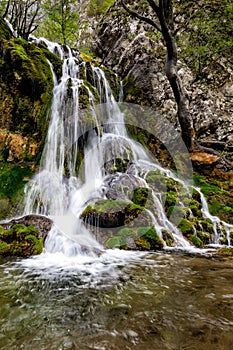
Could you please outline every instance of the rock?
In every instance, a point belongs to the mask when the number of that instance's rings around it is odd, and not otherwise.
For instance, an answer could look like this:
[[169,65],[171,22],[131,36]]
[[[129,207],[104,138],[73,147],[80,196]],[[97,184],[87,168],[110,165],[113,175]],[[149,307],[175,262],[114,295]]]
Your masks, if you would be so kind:
[[[96,239],[107,248],[111,249],[114,248],[118,248],[130,250],[157,250],[163,248],[163,242],[158,235],[155,229],[153,228],[151,216],[146,212],[142,206],[129,202],[114,200],[97,200],[96,202],[86,208],[81,215],[81,217],[89,230],[92,231]],[[139,197],[139,193],[137,193],[137,201]],[[142,193],[140,193],[140,202],[141,198]]]
[[27,226],[18,223],[13,225],[7,229],[0,226],[0,255],[11,256],[16,256],[25,257],[33,255],[36,255],[41,253],[43,249],[43,238],[41,237],[38,229],[31,225]]
[[[101,62],[118,74],[123,79],[124,95],[124,101],[149,106],[161,113],[161,118],[168,118],[177,127],[177,112],[172,91],[166,77],[164,67],[166,52],[161,36],[148,25],[132,17],[123,10],[119,0],[117,0],[101,20],[96,30],[96,35],[93,45],[93,50]],[[233,142],[232,103],[233,79],[233,70],[229,63],[222,58],[218,63],[217,71],[211,71],[210,67],[205,68],[206,79],[200,80],[196,80],[194,74],[181,59],[178,62],[179,73],[183,82],[184,88],[189,99],[189,104],[190,112],[194,122],[195,131],[197,136],[200,140],[211,136],[216,142],[220,141],[225,142],[226,148],[230,153]],[[145,9],[145,15],[154,16]]]
[[29,226],[33,226],[37,229],[39,233],[39,237],[44,239],[45,240],[46,237],[52,226],[52,220],[47,217],[40,215],[30,214],[32,215],[27,215],[19,218],[13,219],[7,222],[0,222],[0,226],[5,230],[11,229],[12,227],[13,226],[17,224],[21,224],[25,226],[25,227]]

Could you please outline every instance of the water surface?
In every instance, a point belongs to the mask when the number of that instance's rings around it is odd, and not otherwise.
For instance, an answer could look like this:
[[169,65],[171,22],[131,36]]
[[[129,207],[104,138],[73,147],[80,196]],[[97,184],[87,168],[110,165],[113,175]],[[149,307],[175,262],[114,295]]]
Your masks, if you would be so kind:
[[103,350],[133,349],[137,350],[168,349],[229,350],[233,348],[233,277],[232,272],[233,260],[202,255],[168,252],[151,254],[116,251],[106,251],[101,257],[79,257],[67,258],[60,254],[47,254],[24,260],[0,259],[0,349],[50,350],[73,349],[86,350],[90,349]]

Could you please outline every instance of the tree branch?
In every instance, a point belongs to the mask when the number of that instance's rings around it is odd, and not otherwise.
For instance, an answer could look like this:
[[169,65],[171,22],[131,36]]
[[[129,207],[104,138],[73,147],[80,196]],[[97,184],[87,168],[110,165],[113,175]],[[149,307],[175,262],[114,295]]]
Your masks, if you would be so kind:
[[161,28],[155,23],[157,22],[155,22],[149,18],[142,16],[138,13],[134,11],[127,7],[123,0],[121,0],[122,5],[123,7],[128,13],[134,17],[138,18],[138,19],[147,23],[148,24],[149,24],[155,28],[160,32],[161,32]]

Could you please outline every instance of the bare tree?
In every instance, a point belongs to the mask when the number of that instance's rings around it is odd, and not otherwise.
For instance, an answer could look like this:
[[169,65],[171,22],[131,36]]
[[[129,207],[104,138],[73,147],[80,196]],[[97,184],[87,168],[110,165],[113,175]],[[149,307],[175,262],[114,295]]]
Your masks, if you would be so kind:
[[36,20],[37,20],[39,13],[41,4],[41,0],[12,0],[14,1],[8,0],[10,1],[3,1],[3,5],[5,6],[3,14],[3,18],[5,18],[9,21],[13,28],[17,36],[17,37],[21,37],[27,40],[30,34],[34,32],[38,25]]
[[185,144],[188,149],[193,149],[195,136],[192,119],[190,115],[188,104],[188,99],[183,88],[182,82],[178,73],[177,67],[178,53],[177,55],[176,31],[174,26],[173,11],[173,0],[159,0],[157,3],[153,0],[146,0],[158,19],[156,21],[133,10],[125,4],[124,0],[121,0],[122,6],[129,14],[138,19],[145,22],[153,27],[157,31],[161,32],[166,46],[167,51],[165,67],[166,74],[173,92],[177,105],[178,118],[181,129],[182,137]]

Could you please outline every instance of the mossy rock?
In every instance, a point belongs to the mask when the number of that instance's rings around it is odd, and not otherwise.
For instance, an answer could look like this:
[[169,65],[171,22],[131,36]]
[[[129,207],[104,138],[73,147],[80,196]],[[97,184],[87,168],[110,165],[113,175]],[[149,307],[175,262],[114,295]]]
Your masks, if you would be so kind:
[[9,163],[0,162],[0,219],[4,219],[12,216],[17,215],[17,211],[20,210],[21,205],[23,202],[24,191],[24,187],[27,182],[32,176],[34,172],[32,170],[27,164],[16,165]]
[[155,192],[163,192],[167,191],[166,178],[161,172],[157,171],[151,171],[147,174],[146,179],[147,183],[152,187]]
[[34,227],[32,225],[28,226],[21,224],[15,224],[9,229],[5,230],[0,225],[0,254],[7,256],[14,256],[25,257],[40,254],[43,250],[43,238],[39,236],[39,231]]
[[207,218],[203,218],[203,219],[198,220],[198,222],[201,226],[203,231],[210,233],[211,235],[214,234],[214,229],[213,224],[211,220],[212,219]]
[[178,200],[178,196],[177,192],[171,191],[163,193],[163,197],[165,197],[165,201],[164,205],[166,214],[168,213],[170,207],[175,206],[177,204]]
[[191,241],[196,247],[201,248],[203,247],[203,243],[201,239],[195,235],[191,235],[190,239]]
[[[0,68],[0,88],[3,92],[1,99],[1,103],[4,108],[4,112],[0,113],[0,125],[12,132],[19,132],[24,136],[31,137],[38,141],[43,141],[46,135],[48,126],[47,113],[49,107],[52,99],[52,93],[54,84],[51,69],[44,51],[39,46],[34,43],[29,43],[22,39],[11,39],[7,41],[3,41],[0,50],[4,58],[1,63]],[[5,125],[1,125],[6,118],[7,122]]]
[[136,188],[133,190],[132,197],[132,202],[143,207],[145,207],[147,203],[148,199],[148,198],[151,194],[151,189],[144,187],[139,187],[141,188]]
[[4,19],[0,16],[0,40],[4,39],[6,40],[10,40],[12,38],[12,34],[7,24]]
[[95,225],[98,221],[99,227],[105,228],[118,227],[123,226],[136,218],[142,212],[144,208],[139,205],[130,202],[126,202],[121,200],[97,200],[93,205],[89,205],[82,213],[81,216],[89,225]]
[[136,228],[124,228],[119,231],[116,236],[111,237],[105,241],[105,247],[109,249],[116,248],[127,250],[137,250],[148,251],[153,250],[151,251],[159,250],[163,249],[164,244],[153,227],[140,227]]
[[188,237],[191,235],[194,235],[195,231],[194,227],[192,223],[186,219],[182,219],[179,223],[178,227],[183,235],[183,236]]
[[164,241],[168,247],[171,247],[175,245],[175,242],[173,237],[172,232],[169,231],[165,229],[163,229],[162,232],[162,237]]
[[167,210],[167,216],[171,222],[172,222],[176,225],[178,225],[183,218],[187,218],[187,213],[188,209],[177,205],[171,205]]
[[202,242],[205,246],[206,245],[211,243],[211,240],[212,234],[208,232],[202,231],[197,230],[196,232],[197,236]]
[[[233,225],[233,201],[232,190],[229,185],[229,181],[219,181],[218,179],[208,178],[207,176],[199,175],[195,174],[194,179],[195,184],[200,188],[206,199],[208,204],[209,210],[212,215],[217,216],[222,220],[227,222]],[[199,201],[201,200],[196,199]]]

